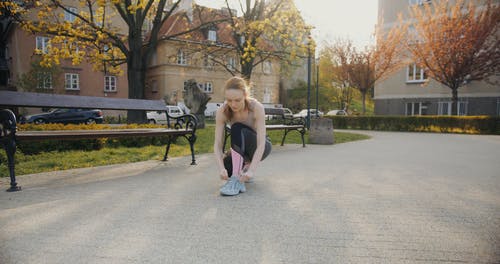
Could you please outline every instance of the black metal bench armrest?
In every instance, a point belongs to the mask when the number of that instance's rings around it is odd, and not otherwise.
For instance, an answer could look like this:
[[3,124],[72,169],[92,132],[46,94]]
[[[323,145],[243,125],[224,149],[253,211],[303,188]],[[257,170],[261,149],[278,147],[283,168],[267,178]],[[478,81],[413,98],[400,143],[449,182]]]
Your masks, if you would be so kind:
[[17,125],[16,118],[14,114],[11,110],[5,109],[1,109],[0,112],[0,139],[2,139],[5,137],[14,137],[17,130]]
[[167,123],[169,127],[177,129],[193,130],[193,134],[194,133],[196,129],[198,124],[198,120],[196,116],[192,114],[185,114],[180,116],[174,117],[170,116],[167,112],[167,118],[168,122]]
[[284,120],[283,124],[286,125],[301,125],[305,127],[306,123],[306,119],[303,117],[285,117]]

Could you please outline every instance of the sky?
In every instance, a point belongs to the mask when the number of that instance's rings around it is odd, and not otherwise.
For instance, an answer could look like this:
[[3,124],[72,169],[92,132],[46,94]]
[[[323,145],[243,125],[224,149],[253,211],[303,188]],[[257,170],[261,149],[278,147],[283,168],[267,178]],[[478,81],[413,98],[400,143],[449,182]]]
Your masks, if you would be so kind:
[[[331,42],[337,38],[351,39],[357,47],[363,47],[373,43],[373,34],[377,18],[378,0],[294,0],[296,5],[306,22],[314,27],[312,35],[321,48],[323,42],[327,41]],[[218,8],[225,6],[225,0],[196,0],[195,2],[200,5]],[[230,2],[235,2],[239,0],[230,0]]]

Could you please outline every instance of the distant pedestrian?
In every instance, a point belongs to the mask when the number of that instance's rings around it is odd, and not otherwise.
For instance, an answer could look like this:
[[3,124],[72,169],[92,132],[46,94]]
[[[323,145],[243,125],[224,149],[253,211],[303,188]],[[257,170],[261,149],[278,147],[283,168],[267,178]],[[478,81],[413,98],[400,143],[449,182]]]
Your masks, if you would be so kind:
[[[216,111],[216,124],[215,133],[214,152],[220,175],[223,180],[227,180],[226,184],[221,188],[221,195],[235,195],[246,191],[245,182],[251,181],[259,164],[271,151],[271,143],[266,136],[265,117],[264,106],[255,99],[249,96],[248,85],[244,79],[239,77],[232,77],[225,83],[225,103]],[[223,150],[224,132],[227,124],[231,129],[231,147],[229,152],[224,155]]]

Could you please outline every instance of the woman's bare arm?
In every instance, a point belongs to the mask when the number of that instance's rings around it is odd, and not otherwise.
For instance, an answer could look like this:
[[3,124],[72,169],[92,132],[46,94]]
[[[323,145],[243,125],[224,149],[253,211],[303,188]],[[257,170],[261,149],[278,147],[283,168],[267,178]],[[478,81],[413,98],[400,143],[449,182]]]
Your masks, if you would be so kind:
[[260,103],[256,103],[254,108],[255,114],[255,120],[257,139],[257,147],[252,158],[252,161],[247,171],[243,173],[242,180],[246,180],[250,177],[252,177],[262,158],[265,148],[266,131],[265,122],[265,114],[263,105]]
[[217,165],[222,179],[228,179],[228,173],[224,166],[223,159],[223,149],[222,151],[223,146],[224,134],[226,123],[226,118],[223,112],[224,107],[220,107],[216,112],[215,136],[214,145],[214,153]]

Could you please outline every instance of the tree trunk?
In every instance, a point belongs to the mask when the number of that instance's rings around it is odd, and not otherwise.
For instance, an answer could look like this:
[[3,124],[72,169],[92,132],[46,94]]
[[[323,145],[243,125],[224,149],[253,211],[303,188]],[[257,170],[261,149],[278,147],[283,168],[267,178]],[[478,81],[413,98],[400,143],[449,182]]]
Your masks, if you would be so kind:
[[249,82],[252,74],[253,68],[253,60],[249,61],[251,62],[241,63],[241,68],[242,78],[243,78]]
[[[144,94],[145,72],[135,69],[134,70],[128,69],[129,93],[129,98],[134,99],[144,99]],[[145,111],[135,110],[129,110],[127,114],[127,123],[137,123],[139,124],[148,122],[147,121],[146,115]]]
[[[142,59],[142,55],[141,44],[131,47],[129,57],[127,62],[128,70],[128,81],[129,85],[128,89],[129,93],[128,97],[132,99],[145,99],[144,89],[145,87],[145,69],[144,60]],[[127,123],[146,123],[147,121],[146,115],[145,111],[133,110],[129,110],[127,115]]]
[[362,96],[362,114],[365,115],[366,111],[366,96],[367,90],[361,90]]
[[[3,37],[1,37],[0,42],[0,86],[7,86],[8,84],[8,80],[10,75],[9,66],[6,56],[6,50],[7,46],[6,41]],[[4,34],[5,33],[6,35],[6,32],[0,32],[0,33]]]
[[10,74],[8,59],[6,56],[7,51],[8,39],[9,34],[13,27],[13,20],[11,16],[15,15],[5,10],[1,10],[6,12],[0,20],[0,86],[4,86],[7,87]]
[[452,107],[451,114],[454,115],[458,115],[458,88],[451,88],[452,90]]

